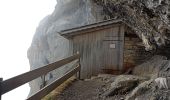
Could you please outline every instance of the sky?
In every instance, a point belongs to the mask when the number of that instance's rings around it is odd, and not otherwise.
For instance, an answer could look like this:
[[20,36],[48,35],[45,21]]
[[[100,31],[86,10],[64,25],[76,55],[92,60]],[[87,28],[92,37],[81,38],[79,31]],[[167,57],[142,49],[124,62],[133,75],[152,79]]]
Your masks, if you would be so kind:
[[[29,71],[29,62],[27,58],[27,50],[31,44],[32,38],[39,23],[44,17],[51,13],[54,9],[56,4],[56,0],[0,0],[0,62],[0,77],[1,77],[5,80],[15,76],[23,73]],[[2,96],[2,100],[25,100],[29,92],[29,88],[28,84],[26,84]]]

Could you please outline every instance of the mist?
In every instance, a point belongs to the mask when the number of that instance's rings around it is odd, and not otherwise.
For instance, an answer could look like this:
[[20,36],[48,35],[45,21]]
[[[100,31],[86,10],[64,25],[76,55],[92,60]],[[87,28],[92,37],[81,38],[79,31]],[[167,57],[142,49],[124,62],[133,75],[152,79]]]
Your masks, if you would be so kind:
[[[0,52],[0,61],[1,59],[0,66],[0,77],[2,77],[4,81],[5,80],[15,76],[21,74],[30,70],[29,63],[27,57],[27,50],[31,44],[32,38],[39,23],[41,19],[51,13],[54,9],[56,4],[56,0],[14,0],[16,1],[10,0],[1,0],[0,3],[0,31],[1,36],[0,39],[0,43],[1,47]],[[2,100],[12,100],[10,99],[19,100],[25,100],[28,95],[30,89],[29,88],[28,84],[25,85],[14,90],[2,96]]]

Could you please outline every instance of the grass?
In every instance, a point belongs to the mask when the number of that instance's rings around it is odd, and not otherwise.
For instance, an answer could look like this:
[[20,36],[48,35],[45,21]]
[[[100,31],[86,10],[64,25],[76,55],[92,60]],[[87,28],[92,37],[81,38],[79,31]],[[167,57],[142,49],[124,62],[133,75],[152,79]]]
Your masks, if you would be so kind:
[[74,76],[70,78],[63,83],[54,90],[51,92],[41,100],[56,100],[56,98],[59,94],[63,92],[63,90],[67,88],[72,82],[75,82],[73,81],[77,78]]

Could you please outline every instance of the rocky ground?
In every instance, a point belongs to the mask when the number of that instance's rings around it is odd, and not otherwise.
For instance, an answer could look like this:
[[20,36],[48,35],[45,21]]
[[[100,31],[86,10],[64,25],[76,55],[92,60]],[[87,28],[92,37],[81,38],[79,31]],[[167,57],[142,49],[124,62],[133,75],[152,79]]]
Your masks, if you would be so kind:
[[143,77],[141,77],[130,75],[122,75],[118,76],[106,75],[100,75],[96,77],[88,80],[78,80],[76,81],[61,93],[55,100],[170,100],[170,91],[167,89],[159,89],[153,79],[149,80]]
[[114,75],[102,74],[95,77],[90,78],[92,79],[78,80],[74,81],[72,84],[59,95],[58,95],[56,100],[170,100],[170,89],[169,91],[170,85],[170,67],[169,60],[166,59],[166,57],[159,56],[155,56],[146,62],[136,67],[132,71],[133,75],[120,75],[116,76]]

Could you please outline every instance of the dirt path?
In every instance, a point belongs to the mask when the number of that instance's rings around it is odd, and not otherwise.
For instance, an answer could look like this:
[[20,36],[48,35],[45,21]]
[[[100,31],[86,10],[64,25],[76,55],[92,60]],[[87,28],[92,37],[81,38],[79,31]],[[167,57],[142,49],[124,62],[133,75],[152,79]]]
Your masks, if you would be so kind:
[[108,77],[110,76],[105,77],[101,76],[103,77],[98,77],[88,80],[84,81],[82,80],[78,80],[74,82],[58,96],[56,100],[103,100],[100,95],[103,93],[104,89],[103,90],[104,86],[106,88],[105,86],[110,83],[110,82],[113,78]]
[[[117,76],[109,75],[103,75],[105,76],[100,76],[87,80],[79,80],[72,82],[71,83],[64,91],[60,92],[60,94],[52,100],[137,100],[170,100],[170,96],[169,98],[170,93],[169,90],[165,89],[159,89],[153,80],[153,79],[146,80],[144,77],[142,77],[131,75],[121,75]],[[140,82],[142,83],[135,83],[137,82],[141,81]]]

